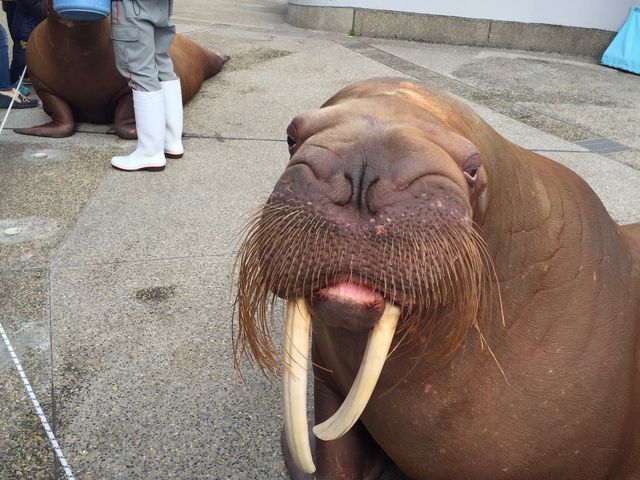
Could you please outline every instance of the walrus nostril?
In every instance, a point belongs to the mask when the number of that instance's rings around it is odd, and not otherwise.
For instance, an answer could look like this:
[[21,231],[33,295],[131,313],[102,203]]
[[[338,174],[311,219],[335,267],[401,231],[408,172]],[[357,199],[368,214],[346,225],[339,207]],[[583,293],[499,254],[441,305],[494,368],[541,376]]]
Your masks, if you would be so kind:
[[349,191],[348,196],[345,196],[343,202],[339,203],[339,205],[343,206],[353,201],[354,193],[354,184],[353,179],[350,173],[348,172],[344,174],[344,178],[347,180],[349,187]]
[[357,167],[359,171],[354,175],[355,172],[345,172],[344,177],[348,181],[351,187],[351,195],[348,201],[350,204],[359,210],[366,210],[369,212],[376,213],[378,208],[372,207],[370,200],[370,191],[379,180],[379,176],[375,175],[366,165]]

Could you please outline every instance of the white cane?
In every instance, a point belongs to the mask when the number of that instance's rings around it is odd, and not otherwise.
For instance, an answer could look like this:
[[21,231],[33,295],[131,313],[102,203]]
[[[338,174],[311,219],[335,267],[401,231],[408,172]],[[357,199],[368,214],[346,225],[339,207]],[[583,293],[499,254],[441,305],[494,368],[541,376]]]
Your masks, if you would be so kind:
[[0,125],[0,135],[2,132],[4,127],[7,120],[12,107],[16,99],[20,92],[20,88],[27,69],[26,64],[21,75],[18,83],[15,88],[15,92],[13,97],[8,107],[2,122]]

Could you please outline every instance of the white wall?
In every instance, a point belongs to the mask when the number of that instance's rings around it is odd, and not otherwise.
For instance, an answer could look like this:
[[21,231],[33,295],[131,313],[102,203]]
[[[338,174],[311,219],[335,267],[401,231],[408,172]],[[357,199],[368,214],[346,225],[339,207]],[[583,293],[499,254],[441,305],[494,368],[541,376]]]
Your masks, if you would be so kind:
[[630,7],[635,4],[640,4],[640,0],[289,0],[289,3],[298,5],[348,7],[398,11],[428,14],[511,21],[530,23],[538,23],[593,28],[614,31],[618,31],[628,16]]

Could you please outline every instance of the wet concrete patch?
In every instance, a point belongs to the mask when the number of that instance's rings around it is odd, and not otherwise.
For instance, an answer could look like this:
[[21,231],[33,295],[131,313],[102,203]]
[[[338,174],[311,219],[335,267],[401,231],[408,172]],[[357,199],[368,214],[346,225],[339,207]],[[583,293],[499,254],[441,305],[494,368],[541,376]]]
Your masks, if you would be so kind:
[[[606,68],[595,64],[559,57],[544,59],[529,55],[503,52],[492,53],[483,52],[453,71],[452,75],[460,82],[485,93],[493,100],[482,103],[497,111],[536,128],[576,143],[602,137],[630,148],[638,148],[635,117],[640,106],[640,91],[637,87],[637,76]],[[603,154],[612,154],[626,149],[621,147],[599,150]],[[626,163],[633,165],[639,159],[636,151],[635,160]],[[627,154],[624,158],[633,158],[634,154]]]
[[26,161],[30,162],[39,163],[49,162],[63,160],[64,158],[63,152],[57,149],[47,148],[43,148],[41,149],[26,149],[23,153],[22,158]]
[[[0,269],[42,268],[46,266],[53,256],[56,248],[99,183],[108,165],[108,154],[97,149],[70,145],[62,147],[59,143],[43,140],[42,143],[31,144],[12,142],[3,142],[0,166],[0,190],[2,197],[0,204]],[[45,152],[46,157],[36,155]]]
[[272,35],[266,34],[253,38],[249,38],[245,39],[239,38],[230,39],[215,33],[204,31],[194,32],[188,36],[197,43],[206,47],[226,54],[230,56],[230,60],[224,65],[222,72],[230,72],[250,69],[258,65],[291,55],[294,51],[279,46],[280,42],[276,41]]
[[56,221],[35,217],[27,217],[29,218],[0,219],[0,246],[5,246],[28,242],[43,242],[55,237],[59,229]]
[[411,480],[403,474],[398,469],[395,465],[390,465],[383,473],[379,480]]
[[[633,100],[640,98],[637,92],[637,83],[627,76],[621,75],[611,70],[584,63],[556,61],[529,57],[521,58],[510,56],[486,56],[471,60],[453,72],[453,76],[492,94],[513,102],[530,102],[544,104],[569,104],[577,106],[587,104],[600,107],[635,108]],[[612,79],[619,83],[615,95],[611,90]],[[579,79],[589,78],[588,86]]]
[[[357,39],[340,39],[339,43],[352,50],[393,69],[402,74],[410,76],[428,85],[446,90],[465,99],[490,108],[495,111],[533,127],[571,141],[592,137],[593,133],[587,129],[553,117],[531,108],[516,103],[497,88],[485,89],[484,84],[476,85],[463,78],[459,79],[441,74],[369,45]],[[466,68],[465,64],[457,70]]]
[[281,50],[270,48],[253,48],[246,51],[237,53],[233,55],[233,61],[230,61],[226,70],[232,71],[237,70],[245,70],[266,62],[291,55],[293,52],[285,50]]

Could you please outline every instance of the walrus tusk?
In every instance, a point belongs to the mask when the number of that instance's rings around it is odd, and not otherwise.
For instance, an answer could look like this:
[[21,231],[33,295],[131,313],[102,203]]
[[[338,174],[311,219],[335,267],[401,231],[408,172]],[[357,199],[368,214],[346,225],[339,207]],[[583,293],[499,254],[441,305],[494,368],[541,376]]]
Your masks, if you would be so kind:
[[315,426],[312,430],[318,438],[327,441],[339,438],[349,431],[359,418],[367,404],[377,383],[388,354],[400,314],[399,308],[388,303],[383,314],[370,333],[363,359],[355,380],[345,400],[336,413],[324,422]]
[[288,301],[285,337],[285,365],[283,377],[284,407],[285,429],[287,442],[291,456],[298,467],[306,473],[312,473],[316,471],[311,452],[307,422],[307,381],[309,342],[311,323],[311,317],[304,299]]

